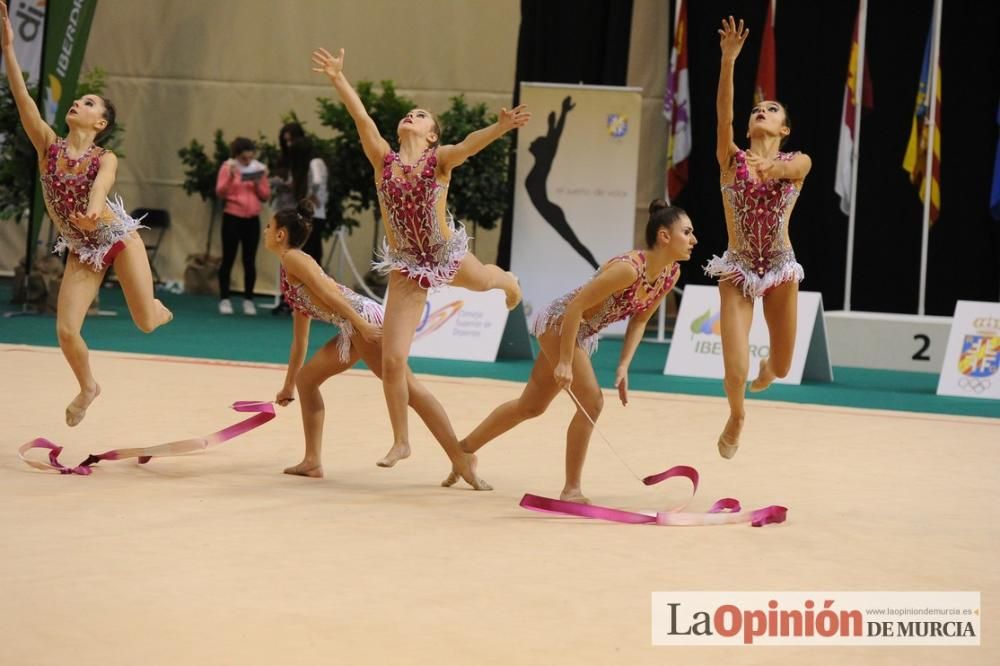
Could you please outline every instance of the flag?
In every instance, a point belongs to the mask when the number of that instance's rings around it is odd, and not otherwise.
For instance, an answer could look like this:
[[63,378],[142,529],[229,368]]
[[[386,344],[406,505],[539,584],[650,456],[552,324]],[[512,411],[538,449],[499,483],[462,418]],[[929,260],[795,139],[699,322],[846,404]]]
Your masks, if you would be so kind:
[[767,13],[762,40],[756,80],[754,103],[756,104],[764,100],[776,100],[776,68],[775,64],[776,52],[774,34],[776,0],[769,0]]
[[690,122],[690,100],[688,80],[687,17],[686,0],[678,0],[674,39],[671,54],[663,109],[667,122],[666,187],[667,201],[672,201],[688,182],[688,158],[691,152],[692,142],[692,134]]
[[[855,126],[855,114],[858,100],[857,91],[857,74],[860,44],[859,39],[859,27],[861,16],[861,5],[859,10],[854,29],[849,61],[848,73],[845,87],[838,153],[835,190],[840,197],[840,209],[846,215],[850,215],[851,182],[853,173],[853,161],[857,132]],[[867,59],[865,54],[861,101],[863,109],[871,109],[873,105],[873,94]]]
[[15,34],[15,53],[26,83],[30,87],[38,83],[42,49],[43,35],[46,7],[46,0],[31,0],[27,2],[22,1],[8,8],[11,24]]
[[[44,67],[40,74],[39,108],[43,118],[61,136],[65,134],[66,126],[64,118],[74,100],[79,75],[92,21],[96,10],[97,0],[73,0],[73,2],[53,2],[47,4],[47,22],[44,38]],[[44,208],[40,186],[36,187],[28,233],[28,250],[26,258],[26,273],[30,271],[36,239],[41,223]]]
[[[909,140],[902,167],[909,172],[911,182],[919,187],[920,200],[924,201],[925,183],[926,154],[929,141],[929,107],[927,91],[929,87],[930,71],[931,36],[930,32],[926,42],[920,81]],[[931,181],[930,221],[932,225],[938,219],[940,206],[940,165],[941,75],[939,63],[935,63],[936,76],[935,105],[935,125],[932,143],[933,149]]]
[[997,120],[998,128],[998,138],[990,201],[991,212],[994,219],[1000,220],[1000,104],[998,104]]

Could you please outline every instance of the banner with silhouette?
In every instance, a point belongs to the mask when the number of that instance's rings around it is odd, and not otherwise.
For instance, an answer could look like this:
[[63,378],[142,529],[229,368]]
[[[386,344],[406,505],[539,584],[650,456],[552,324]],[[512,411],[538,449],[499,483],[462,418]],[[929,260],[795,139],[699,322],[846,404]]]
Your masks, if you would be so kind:
[[[641,106],[641,89],[603,86],[582,86],[521,82],[520,100],[532,113],[532,120],[519,131],[512,235],[511,268],[520,278],[528,320],[553,300],[583,284],[608,259],[633,248],[635,240],[636,192]],[[625,322],[610,326],[606,332],[621,335],[625,330]]]

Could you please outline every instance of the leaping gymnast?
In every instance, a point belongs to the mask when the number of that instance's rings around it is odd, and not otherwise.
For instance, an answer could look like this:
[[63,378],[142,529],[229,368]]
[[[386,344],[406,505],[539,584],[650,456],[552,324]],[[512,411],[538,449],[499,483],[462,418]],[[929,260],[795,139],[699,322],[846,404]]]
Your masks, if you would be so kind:
[[722,257],[713,257],[704,268],[707,274],[718,278],[721,304],[720,321],[724,367],[724,388],[730,407],[730,416],[716,444],[723,458],[731,458],[736,454],[745,417],[744,396],[749,369],[749,336],[756,297],[762,298],[764,315],[769,333],[769,357],[761,360],[758,373],[749,390],[763,391],[777,378],[785,377],[790,368],[795,343],[798,284],[804,277],[803,267],[797,262],[787,233],[790,214],[812,164],[809,156],[799,152],[786,153],[779,150],[791,131],[787,110],[777,101],[761,101],[752,108],[747,132],[750,148],[742,151],[733,141],[733,76],[735,61],[749,32],[730,15],[719,31],[722,55],[717,97],[717,156],[728,234],[728,248]]
[[149,333],[172,319],[172,314],[154,295],[151,271],[143,241],[135,230],[141,225],[126,212],[120,199],[113,201],[108,196],[115,181],[118,157],[98,145],[111,131],[115,123],[116,110],[111,100],[90,93],[74,101],[65,118],[69,132],[63,139],[43,120],[35,103],[29,94],[16,58],[13,30],[5,3],[0,1],[3,43],[2,50],[7,76],[22,124],[38,155],[43,197],[49,215],[60,234],[55,251],[70,250],[59,292],[57,306],[57,331],[60,347],[78,382],[80,391],[65,409],[66,424],[76,426],[83,420],[90,405],[102,391],[90,368],[88,348],[81,335],[84,318],[98,291],[108,267],[114,266],[133,320],[140,330]]
[[565,501],[590,503],[581,490],[582,471],[593,426],[603,408],[603,395],[589,357],[597,349],[598,333],[610,324],[628,318],[628,325],[614,382],[623,405],[627,404],[628,369],[648,321],[680,275],[679,262],[689,259],[697,242],[690,219],[682,209],[669,206],[662,200],[655,200],[650,204],[645,236],[648,250],[636,250],[612,258],[584,285],[554,301],[537,315],[532,328],[542,350],[535,362],[528,382],[519,398],[500,405],[461,442],[464,452],[476,452],[487,443],[524,421],[542,414],[561,390],[569,389],[579,408],[571,420],[566,437],[565,483],[559,499]]
[[[355,365],[360,358],[378,378],[382,372],[382,326],[384,314],[380,304],[353,291],[326,274],[315,259],[301,249],[310,235],[313,207],[310,201],[304,199],[297,208],[279,211],[265,227],[265,247],[280,258],[280,284],[283,297],[293,311],[293,335],[285,381],[275,400],[281,406],[289,405],[298,387],[305,438],[305,456],[301,462],[284,470],[288,474],[319,478],[323,476],[321,455],[325,408],[320,387],[327,379]],[[409,402],[450,458],[454,472],[477,490],[491,490],[490,486],[476,475],[476,456],[460,451],[456,435],[442,406],[406,366],[407,397]],[[340,327],[340,333],[330,340],[304,365],[308,344],[311,320],[325,321]]]
[[449,284],[474,291],[505,290],[507,307],[512,309],[520,302],[521,292],[515,276],[494,265],[484,265],[467,249],[467,236],[463,228],[452,228],[446,209],[447,190],[452,171],[505,133],[525,125],[531,117],[524,106],[500,110],[498,122],[473,132],[457,145],[439,145],[441,129],[431,112],[419,108],[409,111],[398,123],[399,152],[392,150],[344,75],[344,49],[335,56],[321,48],[312,53],[313,71],[326,74],[356,124],[364,152],[373,167],[386,236],[381,259],[374,268],[388,274],[388,295],[384,332],[382,366],[383,387],[394,437],[392,448],[378,464],[387,468],[409,455],[407,412],[408,396],[407,363],[410,347],[427,299],[427,289]]

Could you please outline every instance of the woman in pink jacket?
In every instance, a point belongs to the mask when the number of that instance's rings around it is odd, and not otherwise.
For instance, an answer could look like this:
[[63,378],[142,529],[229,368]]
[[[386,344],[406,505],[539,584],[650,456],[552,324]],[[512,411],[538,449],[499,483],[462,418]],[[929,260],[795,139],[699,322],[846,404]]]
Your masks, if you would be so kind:
[[230,149],[232,158],[224,163],[218,175],[216,187],[217,196],[224,203],[222,230],[223,257],[219,272],[220,295],[219,312],[224,315],[234,314],[230,297],[230,278],[238,247],[242,244],[242,258],[244,273],[244,294],[243,311],[245,315],[256,315],[256,309],[252,301],[256,276],[255,257],[260,238],[260,214],[262,203],[270,198],[270,188],[266,166],[255,159],[255,145],[249,138],[238,137],[232,143]]

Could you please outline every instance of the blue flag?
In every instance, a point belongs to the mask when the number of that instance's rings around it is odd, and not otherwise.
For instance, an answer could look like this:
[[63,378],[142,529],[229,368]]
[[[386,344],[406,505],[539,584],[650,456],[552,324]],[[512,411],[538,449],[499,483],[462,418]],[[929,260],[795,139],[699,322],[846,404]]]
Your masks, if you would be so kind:
[[998,124],[998,138],[990,201],[990,207],[993,218],[1000,221],[1000,104],[998,104],[997,122]]

